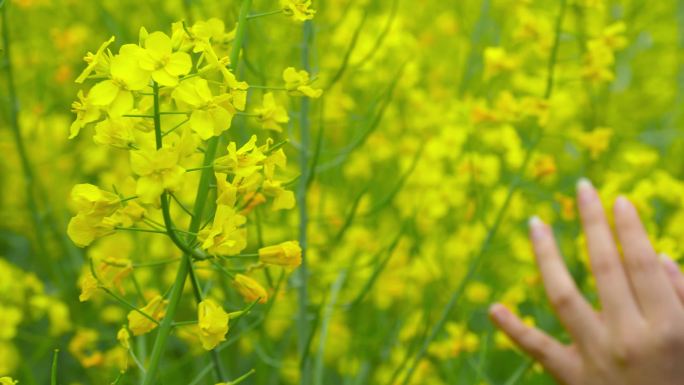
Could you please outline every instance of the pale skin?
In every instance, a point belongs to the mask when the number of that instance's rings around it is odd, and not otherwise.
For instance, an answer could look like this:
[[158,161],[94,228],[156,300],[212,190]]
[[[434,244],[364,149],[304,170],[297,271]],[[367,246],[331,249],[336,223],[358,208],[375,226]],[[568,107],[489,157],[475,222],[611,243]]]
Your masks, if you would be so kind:
[[[577,202],[601,306],[600,310],[594,309],[581,295],[570,275],[559,252],[551,228],[535,216],[530,221],[530,237],[547,296],[553,308],[572,340],[570,345],[563,344],[537,328],[527,326],[514,314],[501,304],[494,304],[489,311],[493,321],[520,349],[540,363],[562,385],[665,385],[684,384],[684,277],[675,262],[656,253],[633,204],[624,197],[618,197],[613,204],[615,235],[611,230],[597,192],[587,179],[578,181]],[[622,254],[618,253],[617,242],[622,245]]]

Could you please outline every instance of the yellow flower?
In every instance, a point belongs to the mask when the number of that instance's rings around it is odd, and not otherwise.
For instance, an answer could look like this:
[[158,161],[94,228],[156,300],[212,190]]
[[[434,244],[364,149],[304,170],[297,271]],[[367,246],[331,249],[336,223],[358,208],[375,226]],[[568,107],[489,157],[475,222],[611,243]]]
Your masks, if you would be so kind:
[[72,189],[70,197],[71,201],[78,212],[90,216],[104,216],[109,215],[119,207],[120,202],[120,198],[115,194],[102,190],[96,186],[91,184],[77,184]]
[[509,72],[513,70],[517,67],[517,61],[513,58],[501,47],[486,47],[484,53],[485,65],[484,74],[485,80],[504,72]]
[[211,350],[215,348],[220,342],[225,340],[225,335],[227,334],[229,326],[229,316],[220,305],[210,299],[205,299],[198,304],[198,324],[200,331],[200,340],[204,349]]
[[15,380],[14,380],[10,377],[4,376],[6,377],[0,377],[0,385],[15,385],[19,382]]
[[297,241],[288,241],[277,245],[267,246],[259,249],[258,252],[260,262],[267,264],[283,266],[284,267],[298,267],[301,263],[301,247]]
[[113,146],[111,147],[122,149],[130,149],[131,147],[136,141],[134,137],[132,121],[128,118],[118,117],[114,117],[103,120],[95,125],[95,135],[93,136],[93,140],[96,144]]
[[217,186],[217,197],[216,201],[217,205],[223,205],[231,207],[235,205],[237,193],[237,188],[227,180],[227,174],[219,173],[215,173],[215,175]]
[[72,139],[78,135],[82,127],[89,123],[93,122],[99,119],[101,114],[100,109],[93,105],[89,99],[85,97],[82,90],[79,90],[77,96],[79,100],[72,103],[72,112],[76,113],[77,117],[72,123],[70,127],[70,133],[68,138]]
[[320,89],[315,89],[310,86],[309,73],[303,70],[298,71],[292,67],[287,67],[283,73],[283,78],[285,82],[285,87],[291,95],[298,96],[307,96],[313,98],[317,98],[321,96],[323,91]]
[[281,186],[282,182],[270,180],[265,180],[263,183],[262,190],[265,196],[269,196],[274,198],[272,208],[272,210],[290,209],[295,206],[295,196],[293,192],[285,189]]
[[156,203],[161,194],[165,191],[173,192],[179,189],[185,174],[185,169],[178,164],[179,160],[179,156],[178,152],[170,148],[162,148],[158,150],[147,150],[131,151],[130,155],[131,163],[131,167],[134,173],[139,176],[136,187],[136,193],[143,203]]
[[97,73],[106,73],[109,65],[109,61],[111,56],[111,52],[105,52],[108,46],[116,39],[113,35],[109,40],[103,43],[99,48],[95,54],[88,52],[86,56],[82,59],[88,64],[87,66],[75,81],[77,83],[81,83],[94,71]]
[[111,79],[105,80],[98,83],[91,89],[88,95],[88,99],[92,105],[104,108],[112,115],[121,115],[130,111],[134,105],[134,99],[131,91],[140,91],[148,85],[150,74],[139,66],[140,47],[133,44],[126,44],[121,47],[119,53],[111,59],[110,70]]
[[180,83],[178,87],[173,90],[172,97],[182,107],[186,107],[193,110],[191,114],[189,124],[191,129],[199,135],[204,141],[229,129],[236,110],[235,106],[231,103],[234,97],[230,94],[223,94],[216,96],[213,95],[206,80],[199,77],[194,77]]
[[241,274],[236,274],[233,285],[238,292],[246,301],[251,302],[259,299],[258,303],[266,303],[268,300],[268,295],[265,289],[255,280],[245,275]]
[[216,211],[213,222],[211,227],[201,230],[198,235],[198,239],[202,241],[201,247],[209,253],[213,255],[234,255],[240,253],[246,246],[246,230],[243,226],[246,222],[246,217],[236,213],[234,208],[226,205],[218,205]]
[[112,232],[113,226],[105,222],[105,217],[113,214],[120,205],[120,199],[117,195],[101,190],[96,186],[89,184],[80,184],[73,187],[71,194],[71,201],[77,211],[77,215],[71,218],[67,228],[67,233],[71,240],[79,247],[85,247],[91,243],[96,239]]
[[[129,312],[127,317],[128,321],[128,329],[136,336],[144,334],[156,328],[157,324],[141,314],[137,311],[133,310]],[[168,301],[164,300],[161,295],[157,295],[145,306],[140,310],[154,319],[158,321],[164,317]]]
[[126,327],[121,327],[117,333],[117,339],[121,345],[123,347],[128,350],[130,349],[130,334]]
[[81,283],[81,293],[79,296],[79,301],[82,302],[89,300],[99,287],[99,284],[96,278],[89,272],[87,272],[82,276]]
[[18,308],[14,306],[6,306],[0,305],[0,340],[11,340],[16,336],[17,332],[17,327],[21,322],[23,318],[22,311]]
[[144,49],[139,62],[142,69],[151,72],[152,79],[163,86],[174,86],[178,85],[178,76],[187,74],[192,66],[191,56],[185,52],[172,52],[172,42],[170,38],[162,32],[153,32],[147,36],[144,42]]
[[600,127],[588,132],[582,132],[577,136],[577,140],[580,146],[588,150],[592,159],[596,159],[609,148],[611,139],[613,135],[613,130],[609,128]]
[[242,178],[247,178],[263,168],[262,163],[266,158],[259,147],[256,146],[257,136],[253,134],[250,139],[241,147],[238,150],[236,142],[230,142],[227,147],[227,154],[216,159],[214,163],[214,168],[218,170],[230,173]]
[[300,21],[304,21],[309,20],[314,18],[315,10],[310,9],[312,1],[310,0],[281,0],[281,4],[283,11],[283,13],[294,18],[295,20]]
[[273,93],[269,92],[264,94],[263,98],[262,107],[255,109],[255,113],[258,114],[257,120],[261,123],[263,128],[279,132],[283,132],[280,124],[284,124],[289,122],[289,117],[284,107],[276,104]]

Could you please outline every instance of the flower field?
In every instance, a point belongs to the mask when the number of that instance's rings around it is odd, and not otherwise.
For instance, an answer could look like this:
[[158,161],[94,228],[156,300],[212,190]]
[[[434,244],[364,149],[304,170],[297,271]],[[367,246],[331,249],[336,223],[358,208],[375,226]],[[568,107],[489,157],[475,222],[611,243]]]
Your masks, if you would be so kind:
[[590,178],[606,205],[623,193],[636,205],[657,250],[679,260],[683,254],[684,152],[684,2],[633,0],[313,0],[95,0],[0,0],[0,385],[135,384],[148,385],[283,384],[322,385],[554,384],[552,379],[489,321],[487,308],[496,301],[558,339],[569,340],[547,301],[528,238],[527,219],[536,214],[552,226],[571,274],[587,299],[599,306],[575,203],[575,182],[582,177]]

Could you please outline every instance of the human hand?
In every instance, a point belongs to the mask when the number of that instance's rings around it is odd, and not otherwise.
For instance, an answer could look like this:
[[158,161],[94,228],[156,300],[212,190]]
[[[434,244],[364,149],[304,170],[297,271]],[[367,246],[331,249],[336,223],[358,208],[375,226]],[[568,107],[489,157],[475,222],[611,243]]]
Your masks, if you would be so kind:
[[617,237],[621,243],[624,257],[621,259],[597,192],[588,180],[583,179],[578,182],[577,200],[589,254],[602,309],[597,311],[582,297],[570,275],[559,252],[551,228],[535,216],[530,221],[530,236],[549,301],[572,339],[572,345],[564,345],[538,329],[527,326],[520,319],[501,304],[495,304],[490,309],[490,315],[497,327],[505,333],[526,353],[539,362],[560,383],[570,385],[661,385],[684,384],[684,277],[675,263],[668,259],[661,260],[656,254],[634,206],[625,197],[618,197],[613,207]]

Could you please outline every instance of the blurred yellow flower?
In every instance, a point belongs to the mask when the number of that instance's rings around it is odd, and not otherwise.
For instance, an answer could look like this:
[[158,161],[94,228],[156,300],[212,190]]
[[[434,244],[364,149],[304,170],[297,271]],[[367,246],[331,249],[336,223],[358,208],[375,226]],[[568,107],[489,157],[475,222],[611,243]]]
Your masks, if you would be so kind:
[[229,315],[225,312],[221,306],[211,299],[205,299],[198,304],[198,324],[200,331],[200,340],[204,349],[208,350],[212,350],[222,341],[224,341],[229,328]]
[[308,20],[313,19],[316,10],[310,9],[312,1],[310,0],[281,0],[281,5],[284,13],[289,16],[293,17],[296,21],[304,21]]
[[267,264],[276,265],[286,267],[298,267],[301,263],[301,255],[302,251],[298,241],[287,241],[276,245],[263,247],[258,250],[259,258],[260,262]]
[[256,301],[258,299],[260,300],[257,302],[262,304],[268,302],[268,295],[266,291],[261,284],[260,284],[255,280],[245,275],[241,274],[236,274],[233,281],[233,285],[241,296],[247,301],[250,302]]
[[287,67],[283,73],[283,78],[285,82],[285,87],[291,95],[298,96],[305,96],[313,98],[319,98],[323,92],[321,89],[314,89],[310,84],[309,73],[304,70],[297,71],[294,67]]
[[[139,311],[132,310],[127,314],[128,324],[128,329],[136,336],[147,333],[157,327],[157,323],[156,323],[144,316]],[[162,296],[158,295],[153,298],[140,310],[154,319],[158,321],[164,317],[168,301],[164,300]]]
[[274,93],[266,92],[263,97],[262,106],[255,109],[255,113],[258,114],[257,120],[260,122],[263,128],[279,132],[282,132],[282,128],[279,124],[284,124],[289,122],[289,117],[285,108],[275,103]]

